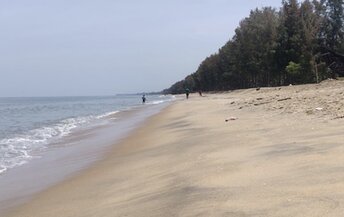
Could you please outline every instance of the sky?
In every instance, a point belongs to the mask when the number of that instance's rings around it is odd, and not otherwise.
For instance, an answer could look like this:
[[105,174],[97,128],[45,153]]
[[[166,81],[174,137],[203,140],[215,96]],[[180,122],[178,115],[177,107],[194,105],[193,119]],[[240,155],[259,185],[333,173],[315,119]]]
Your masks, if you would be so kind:
[[0,0],[0,97],[19,96],[79,96],[112,95],[123,93],[131,93],[159,91],[169,87],[186,76],[196,71],[200,63],[208,56],[214,53],[233,37],[235,29],[241,20],[249,15],[250,10],[267,6],[279,8],[282,0],[122,0]]

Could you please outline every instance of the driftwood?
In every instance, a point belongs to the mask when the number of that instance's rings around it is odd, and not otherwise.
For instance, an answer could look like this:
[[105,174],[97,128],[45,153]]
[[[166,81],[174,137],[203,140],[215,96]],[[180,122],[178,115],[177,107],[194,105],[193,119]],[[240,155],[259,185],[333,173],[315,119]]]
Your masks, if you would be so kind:
[[279,99],[276,101],[283,101],[293,99],[290,97],[286,97],[288,98]]
[[268,104],[272,102],[270,101],[267,102],[255,103],[254,106],[260,106],[258,105]]

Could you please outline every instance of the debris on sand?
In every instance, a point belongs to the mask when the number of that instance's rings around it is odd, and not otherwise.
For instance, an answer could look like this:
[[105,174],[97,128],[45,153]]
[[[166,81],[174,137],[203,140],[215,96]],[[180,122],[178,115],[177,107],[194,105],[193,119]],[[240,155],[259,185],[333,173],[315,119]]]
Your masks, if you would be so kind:
[[276,101],[281,101],[290,100],[292,98],[290,97],[286,97],[288,98],[279,99]]
[[267,111],[274,111],[280,114],[306,114],[309,118],[334,119],[343,119],[338,117],[344,116],[344,80],[335,80],[331,81],[327,80],[317,84],[295,85],[287,88],[281,87],[268,87],[262,88],[258,91],[252,90],[254,91],[244,91],[238,90],[234,96],[236,99],[229,102],[235,101],[235,107],[240,110],[249,110],[264,109]]
[[225,122],[236,120],[239,118],[236,117],[230,117],[226,119],[225,118]]

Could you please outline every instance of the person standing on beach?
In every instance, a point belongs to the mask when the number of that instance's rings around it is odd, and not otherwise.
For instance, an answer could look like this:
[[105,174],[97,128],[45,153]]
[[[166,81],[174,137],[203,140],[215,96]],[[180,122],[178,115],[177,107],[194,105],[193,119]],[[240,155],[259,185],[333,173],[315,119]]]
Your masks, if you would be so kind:
[[142,103],[144,104],[146,102],[146,98],[144,93],[142,97]]
[[187,87],[185,91],[186,91],[186,99],[190,98],[189,97],[189,95],[190,91]]

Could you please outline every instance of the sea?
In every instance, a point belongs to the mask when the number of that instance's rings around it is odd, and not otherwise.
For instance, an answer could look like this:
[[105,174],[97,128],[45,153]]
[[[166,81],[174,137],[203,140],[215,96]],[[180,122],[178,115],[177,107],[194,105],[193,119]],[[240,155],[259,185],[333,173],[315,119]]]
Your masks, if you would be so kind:
[[[148,117],[157,113],[175,99],[169,95],[146,95],[146,103],[142,103],[141,95],[125,95],[105,96],[57,97],[20,97],[0,98],[0,213],[2,207],[6,207],[14,201],[43,189],[43,186],[48,186],[65,176],[98,159],[102,152],[116,140],[138,126]],[[98,153],[95,157],[92,153]]]

